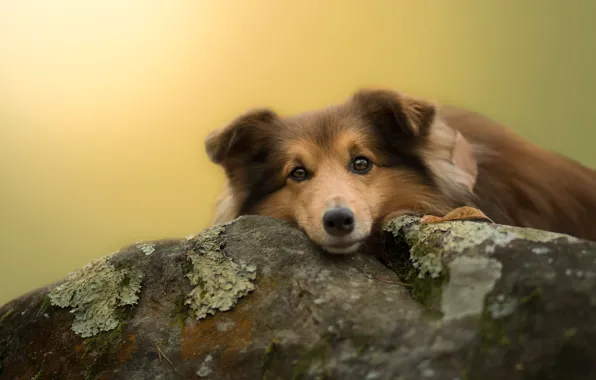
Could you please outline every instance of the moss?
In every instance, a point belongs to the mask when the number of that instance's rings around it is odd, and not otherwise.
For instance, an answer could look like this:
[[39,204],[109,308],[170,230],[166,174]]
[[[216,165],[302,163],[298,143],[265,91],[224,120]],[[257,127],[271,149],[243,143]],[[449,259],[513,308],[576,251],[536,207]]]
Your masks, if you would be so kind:
[[66,282],[52,290],[49,295],[51,305],[62,307],[70,307],[75,316],[72,326],[74,332],[84,338],[93,336],[99,333],[115,329],[120,322],[117,316],[119,308],[136,305],[143,277],[143,273],[139,270],[130,268],[116,268],[108,262],[108,257],[95,261],[80,270],[69,276]]
[[273,338],[270,342],[265,349],[264,357],[264,361],[266,361],[268,357],[270,357],[271,354],[276,346],[280,343],[278,339],[277,338]]
[[94,379],[98,373],[100,373],[104,366],[117,360],[116,353],[119,345],[123,339],[123,331],[127,323],[134,314],[134,306],[130,305],[116,309],[116,317],[119,322],[117,326],[113,329],[108,331],[104,331],[85,339],[82,353],[82,358],[91,357],[93,358],[92,364],[87,367],[85,379],[88,380]]
[[402,281],[408,285],[407,288],[412,298],[424,306],[427,311],[434,315],[438,316],[442,315],[440,304],[444,285],[448,283],[449,279],[449,274],[448,270],[444,270],[438,277],[420,277],[418,269],[408,260],[403,260],[400,264],[392,266]]
[[110,351],[110,347],[116,342],[121,339],[122,335],[122,331],[123,325],[119,324],[116,328],[109,331],[99,333],[85,340],[84,345],[83,354],[83,358],[90,355],[95,357],[99,357],[105,355]]
[[38,310],[37,315],[38,316],[44,315],[48,310],[51,305],[51,299],[48,294],[43,299]]
[[32,380],[39,380],[43,378],[45,367],[45,360],[43,360],[41,365],[38,371],[34,377],[33,376]]
[[508,345],[511,343],[511,339],[508,335],[506,327],[511,318],[511,314],[507,315],[500,315],[495,318],[495,316],[490,305],[494,304],[496,301],[492,295],[486,298],[484,310],[482,311],[479,331],[479,335],[482,341],[484,349],[487,350],[496,345]]
[[489,350],[493,347],[498,346],[507,346],[511,344],[513,340],[520,341],[524,339],[526,333],[534,322],[534,316],[541,313],[541,293],[540,289],[536,288],[531,290],[528,294],[519,298],[516,303],[517,307],[515,313],[500,314],[494,314],[494,304],[498,302],[497,297],[493,295],[486,297],[485,306],[481,318],[479,332],[485,350]]
[[274,351],[279,345],[279,340],[275,338],[273,338],[265,348],[264,354],[263,357],[263,380],[267,379],[267,373],[270,367],[273,360],[273,357]]
[[182,270],[185,275],[189,273],[193,270],[193,265],[189,259],[188,261],[186,261],[181,264],[182,268]]
[[325,339],[321,339],[316,345],[300,357],[298,361],[295,362],[294,367],[293,379],[295,380],[307,378],[313,378],[313,374],[315,379],[324,379],[331,378],[328,366],[328,364],[330,353],[330,345]]
[[464,380],[468,380],[470,379],[469,375],[469,371],[470,372],[468,368],[463,368],[461,371],[461,379]]
[[114,355],[114,351],[117,344],[122,339],[122,333],[123,325],[121,322],[117,327],[109,331],[101,332],[89,338],[84,342],[84,346],[82,358],[90,356],[94,358],[93,362],[87,369],[85,375],[85,380],[90,380],[95,378],[97,374],[101,372],[104,363],[108,362],[109,358]]
[[[491,351],[496,347],[501,346],[509,346],[511,343],[511,338],[508,336],[507,327],[509,321],[508,317],[504,317],[496,319],[493,319],[489,311],[485,309],[485,311],[481,316],[480,326],[478,332],[480,339],[480,347],[482,353],[478,350],[469,354],[473,357],[476,356],[482,356]],[[476,360],[469,360],[469,362],[473,362]]]
[[14,350],[16,349],[17,344],[12,335],[9,335],[4,338],[0,340],[0,376],[2,373],[3,369],[3,365],[4,359],[8,358],[9,354]]
[[[392,255],[388,265],[398,275],[402,282],[407,283],[407,288],[412,298],[424,306],[430,316],[442,316],[440,305],[443,287],[449,280],[449,271],[441,265],[441,270],[431,276],[425,276],[415,258],[412,258],[412,253],[415,249],[419,254],[422,249],[420,245],[413,247],[409,244],[417,243],[411,239],[406,238],[400,233],[396,233],[394,237],[393,241],[389,242],[389,246],[386,250]],[[401,228],[408,227],[412,227],[416,219],[413,217],[406,217],[406,219],[396,220],[396,230],[401,232]],[[402,252],[410,252],[410,255],[403,255]]]
[[536,288],[532,290],[532,291],[529,295],[522,297],[519,300],[519,304],[522,305],[527,304],[535,300],[539,299],[541,294],[540,289]]
[[421,303],[432,315],[441,316],[443,314],[440,308],[440,304],[443,290],[443,286],[449,282],[449,274],[446,272],[438,278],[430,279],[421,279],[417,278],[413,279],[412,286],[410,290],[413,299]]
[[10,317],[13,313],[14,312],[13,309],[10,309],[8,310],[0,316],[0,325]]
[[186,318],[191,315],[190,310],[187,304],[185,303],[186,299],[186,295],[181,294],[175,298],[174,303],[174,307],[170,315],[173,319],[174,323],[181,329],[179,330],[183,330],[186,322]]
[[575,328],[565,328],[563,334],[564,339],[570,339],[576,336],[577,333],[577,329]]
[[185,302],[194,311],[196,319],[201,319],[210,314],[214,314],[218,311],[228,311],[234,306],[238,299],[246,295],[254,289],[253,282],[256,278],[257,269],[255,265],[235,262],[224,254],[222,248],[225,240],[220,236],[226,227],[222,225],[217,225],[209,228],[192,239],[193,247],[187,254],[188,259],[192,265],[189,271],[185,273],[193,287]]

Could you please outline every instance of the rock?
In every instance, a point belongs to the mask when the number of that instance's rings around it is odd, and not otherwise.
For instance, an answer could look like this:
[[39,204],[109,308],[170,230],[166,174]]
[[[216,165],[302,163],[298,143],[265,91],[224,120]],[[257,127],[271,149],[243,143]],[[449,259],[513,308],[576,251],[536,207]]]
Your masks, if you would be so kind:
[[299,231],[270,217],[242,217],[229,224],[211,227],[193,238],[139,243],[92,263],[61,281],[13,300],[0,309],[0,379],[366,379],[484,379],[596,379],[596,325],[591,318],[596,312],[596,244],[557,234],[472,221],[453,221],[422,225],[417,217],[406,216],[390,222],[377,258],[370,255],[331,256],[318,249]]

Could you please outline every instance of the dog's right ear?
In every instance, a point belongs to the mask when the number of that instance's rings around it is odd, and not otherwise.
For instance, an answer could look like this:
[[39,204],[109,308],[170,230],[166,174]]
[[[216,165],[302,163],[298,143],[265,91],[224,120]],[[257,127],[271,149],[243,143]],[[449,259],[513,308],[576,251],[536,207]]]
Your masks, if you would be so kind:
[[205,140],[205,150],[210,160],[214,163],[221,164],[228,159],[243,156],[249,156],[255,153],[262,147],[267,135],[267,129],[273,125],[278,118],[277,114],[273,111],[269,109],[254,109],[238,117],[226,126],[210,133]]

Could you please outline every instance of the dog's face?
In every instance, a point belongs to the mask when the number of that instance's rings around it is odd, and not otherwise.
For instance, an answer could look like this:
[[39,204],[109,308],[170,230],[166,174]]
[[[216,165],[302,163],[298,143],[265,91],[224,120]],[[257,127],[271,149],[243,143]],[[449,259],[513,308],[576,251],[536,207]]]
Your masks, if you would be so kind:
[[353,253],[389,215],[410,212],[445,212],[454,205],[437,184],[438,178],[425,154],[431,144],[430,129],[435,118],[436,108],[431,104],[411,99],[389,91],[362,90],[344,104],[319,111],[282,119],[272,111],[265,109],[252,111],[241,116],[226,127],[210,135],[206,141],[207,152],[212,161],[223,166],[228,178],[231,203],[219,206],[233,208],[233,217],[245,214],[267,215],[294,223],[307,234],[312,241],[331,253]]

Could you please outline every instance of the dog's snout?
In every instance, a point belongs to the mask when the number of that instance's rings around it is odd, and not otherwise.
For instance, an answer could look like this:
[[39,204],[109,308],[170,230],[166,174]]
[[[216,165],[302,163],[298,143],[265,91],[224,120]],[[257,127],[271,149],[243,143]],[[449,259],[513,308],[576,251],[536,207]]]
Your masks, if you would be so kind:
[[339,207],[341,208],[336,208],[326,211],[323,217],[323,222],[325,231],[330,235],[339,237],[346,235],[350,233],[354,230],[355,224],[354,216],[353,212],[349,209],[345,207]]

